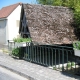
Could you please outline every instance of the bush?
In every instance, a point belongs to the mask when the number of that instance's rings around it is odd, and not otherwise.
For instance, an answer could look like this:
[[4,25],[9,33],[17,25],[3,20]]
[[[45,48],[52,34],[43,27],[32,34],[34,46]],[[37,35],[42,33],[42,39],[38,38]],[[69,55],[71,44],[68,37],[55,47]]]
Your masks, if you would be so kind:
[[75,62],[72,62],[71,65],[74,66],[75,66]]
[[71,67],[71,63],[72,62],[68,61],[67,66],[67,68],[70,68]]
[[13,41],[16,42],[20,43],[21,42],[31,42],[31,38],[14,38]]
[[79,50],[80,50],[80,41],[77,41],[73,43],[73,48]]
[[12,55],[15,56],[19,57],[19,48],[14,48],[12,51]]

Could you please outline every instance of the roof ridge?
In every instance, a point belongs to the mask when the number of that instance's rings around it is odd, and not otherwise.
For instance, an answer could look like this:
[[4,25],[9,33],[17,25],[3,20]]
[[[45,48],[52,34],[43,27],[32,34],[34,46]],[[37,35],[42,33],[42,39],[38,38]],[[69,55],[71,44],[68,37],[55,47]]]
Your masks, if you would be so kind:
[[13,4],[2,7],[1,9],[8,7],[15,5],[18,5],[16,4],[21,5],[22,3],[21,2],[19,3]]

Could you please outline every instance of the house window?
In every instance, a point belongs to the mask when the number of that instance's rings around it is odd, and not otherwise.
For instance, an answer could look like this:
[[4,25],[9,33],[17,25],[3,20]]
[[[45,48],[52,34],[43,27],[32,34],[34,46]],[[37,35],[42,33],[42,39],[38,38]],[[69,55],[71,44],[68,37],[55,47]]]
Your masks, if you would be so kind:
[[17,20],[16,21],[16,26],[19,27],[19,22],[21,21]]

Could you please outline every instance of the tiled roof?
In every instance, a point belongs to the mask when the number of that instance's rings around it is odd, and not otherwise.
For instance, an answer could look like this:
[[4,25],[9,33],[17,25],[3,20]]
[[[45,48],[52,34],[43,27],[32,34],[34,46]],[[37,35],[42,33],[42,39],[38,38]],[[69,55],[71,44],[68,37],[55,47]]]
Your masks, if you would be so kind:
[[[28,27],[30,35],[31,38],[33,42],[36,42],[40,44],[72,44],[74,40],[75,41],[77,40],[76,36],[77,37],[74,31],[74,26],[72,25],[74,20],[73,19],[73,15],[72,10],[66,7],[58,6],[41,5],[29,4],[23,4],[21,14],[20,25],[19,29],[19,33],[22,33],[23,35],[22,31],[24,32],[25,30],[23,29],[26,29],[26,31],[28,30],[26,28],[22,29],[24,28],[21,28],[25,26]],[[26,18],[23,17],[25,16]],[[26,33],[27,35],[27,31]],[[25,22],[27,23],[24,23]]]
[[16,3],[18,4],[9,5],[11,6],[3,7],[0,11],[0,18],[5,18],[9,16],[14,10],[17,6],[21,4],[22,3]]

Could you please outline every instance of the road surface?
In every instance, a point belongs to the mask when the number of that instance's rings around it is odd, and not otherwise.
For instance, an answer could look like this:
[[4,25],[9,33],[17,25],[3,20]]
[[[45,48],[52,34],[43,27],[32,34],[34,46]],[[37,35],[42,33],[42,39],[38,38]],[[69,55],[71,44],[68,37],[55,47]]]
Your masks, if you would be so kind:
[[11,72],[11,71],[4,68],[0,67],[0,80],[29,80],[13,72]]

